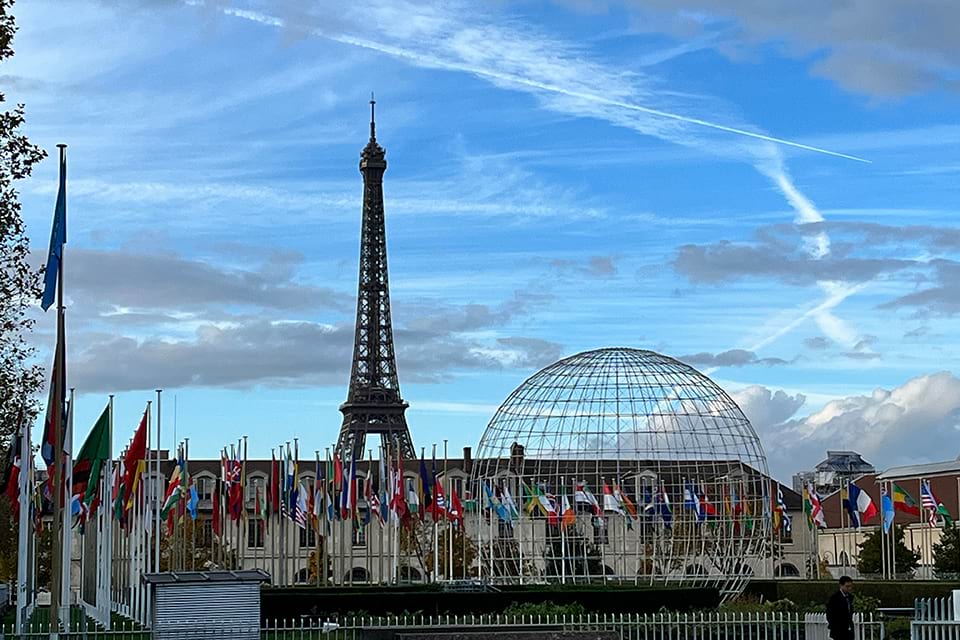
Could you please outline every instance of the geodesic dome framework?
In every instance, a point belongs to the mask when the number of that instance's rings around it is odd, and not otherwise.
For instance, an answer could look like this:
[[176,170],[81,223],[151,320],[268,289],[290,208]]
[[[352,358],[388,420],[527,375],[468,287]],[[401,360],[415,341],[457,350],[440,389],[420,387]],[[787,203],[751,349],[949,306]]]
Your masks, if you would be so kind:
[[481,437],[471,483],[480,493],[478,540],[480,575],[494,580],[512,582],[628,581],[632,583],[679,583],[716,587],[727,597],[738,594],[768,552],[771,523],[771,486],[761,442],[743,413],[720,387],[690,366],[651,351],[611,347],[577,354],[548,366],[525,381],[500,406]]

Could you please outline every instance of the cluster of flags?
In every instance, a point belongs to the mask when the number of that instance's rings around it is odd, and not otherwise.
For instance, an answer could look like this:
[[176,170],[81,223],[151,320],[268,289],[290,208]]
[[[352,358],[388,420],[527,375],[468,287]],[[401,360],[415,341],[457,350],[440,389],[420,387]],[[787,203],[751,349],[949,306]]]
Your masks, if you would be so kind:
[[851,526],[857,529],[877,516],[882,514],[881,522],[884,533],[888,532],[893,525],[896,513],[900,512],[919,518],[925,512],[930,526],[937,526],[938,522],[950,527],[953,521],[948,509],[934,495],[929,480],[920,480],[920,504],[897,483],[885,483],[881,485],[880,510],[876,507],[867,492],[852,482],[841,490],[841,499],[843,507],[849,516]]
[[[335,451],[324,464],[317,455],[314,482],[305,481],[300,475],[301,464],[296,446],[292,449],[288,446],[271,455],[270,469],[265,486],[253,486],[253,513],[248,515],[245,510],[246,464],[239,456],[240,447],[232,448],[230,456],[224,448],[221,458],[221,477],[213,489],[213,534],[223,536],[222,514],[234,523],[253,514],[265,532],[274,517],[285,518],[301,529],[330,532],[333,522],[352,522],[354,527],[366,526],[376,519],[381,526],[389,524],[408,526],[429,520],[435,522],[448,521],[456,525],[462,524],[466,511],[456,486],[451,486],[448,498],[434,461],[429,472],[425,460],[420,461],[419,475],[416,479],[403,476],[404,463],[401,457],[381,456],[379,482],[374,481],[374,466],[372,458],[364,478],[358,474],[358,460],[341,458]],[[186,473],[179,463],[167,491],[171,505],[177,503],[179,495],[189,495],[192,501],[196,491],[184,492]]]
[[[602,492],[599,500],[584,481],[573,481],[572,486],[572,498],[564,491],[559,496],[550,491],[545,483],[521,481],[519,485],[523,500],[523,508],[519,509],[506,483],[491,484],[484,482],[481,487],[486,498],[485,508],[501,521],[512,522],[525,512],[528,516],[545,518],[550,525],[564,529],[576,523],[577,515],[585,513],[600,518],[606,514],[613,514],[624,518],[628,529],[632,529],[637,520],[658,518],[667,530],[673,527],[674,512],[670,497],[664,484],[644,486],[635,503],[618,482],[602,481]],[[682,494],[682,509],[691,514],[694,522],[711,524],[724,513],[738,530],[742,526],[748,529],[753,528],[754,520],[750,501],[739,497],[735,486],[724,487],[722,506],[713,504],[704,487],[692,482],[685,482]],[[771,507],[777,530],[790,527],[790,520],[780,494]]]
[[[70,468],[64,473],[63,495],[70,498],[63,503],[73,517],[72,524],[82,530],[85,523],[95,514],[103,502],[110,506],[115,519],[126,525],[126,517],[141,486],[140,479],[146,465],[146,411],[130,443],[121,457],[111,465],[111,417],[109,404],[94,424],[75,457]],[[19,509],[20,472],[23,466],[20,457],[21,435],[17,435],[11,443],[7,456],[7,465],[3,480],[3,493],[9,500],[16,516]],[[42,529],[42,499],[52,500],[52,472],[48,470],[47,480],[41,487],[32,480],[27,485],[33,488],[33,508],[37,531]],[[102,495],[101,481],[106,474],[113,474],[111,495]]]

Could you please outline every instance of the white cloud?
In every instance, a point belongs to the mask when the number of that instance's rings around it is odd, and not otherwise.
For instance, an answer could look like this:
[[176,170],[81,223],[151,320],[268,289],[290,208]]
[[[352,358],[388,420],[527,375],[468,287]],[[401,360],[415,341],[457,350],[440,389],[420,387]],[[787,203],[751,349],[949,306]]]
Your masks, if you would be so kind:
[[879,468],[890,466],[955,458],[960,447],[960,379],[946,370],[916,377],[893,389],[878,388],[869,394],[850,396],[829,401],[823,407],[804,417],[793,417],[805,402],[802,394],[793,395],[756,385],[731,394],[751,420],[763,443],[771,469],[782,480],[794,473],[811,468],[824,456],[827,449],[853,449]]

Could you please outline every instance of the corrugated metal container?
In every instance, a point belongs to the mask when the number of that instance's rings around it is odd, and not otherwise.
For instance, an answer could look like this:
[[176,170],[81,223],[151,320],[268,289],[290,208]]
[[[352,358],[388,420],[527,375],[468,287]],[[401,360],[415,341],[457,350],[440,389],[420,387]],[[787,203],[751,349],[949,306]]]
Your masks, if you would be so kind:
[[260,633],[260,585],[270,577],[260,569],[239,571],[175,572],[148,574],[143,579],[153,590],[151,618],[154,639],[177,640],[187,637],[218,636],[229,637],[233,640],[258,640]]

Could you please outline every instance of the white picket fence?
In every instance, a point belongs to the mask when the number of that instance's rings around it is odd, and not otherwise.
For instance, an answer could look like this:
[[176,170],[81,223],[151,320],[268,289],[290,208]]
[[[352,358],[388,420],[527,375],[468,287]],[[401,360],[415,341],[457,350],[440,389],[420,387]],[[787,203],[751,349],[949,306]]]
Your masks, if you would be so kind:
[[960,640],[960,591],[954,591],[952,597],[940,598],[925,598],[917,599],[915,603],[914,619],[911,623],[911,640]]
[[[185,620],[174,625],[150,631],[119,625],[108,631],[89,625],[59,634],[60,640],[234,640],[241,637],[253,637],[262,640],[390,640],[399,635],[441,634],[445,638],[469,637],[473,634],[489,634],[531,632],[577,632],[625,640],[827,640],[829,636],[825,614],[770,613],[664,613],[660,614],[601,614],[562,616],[499,615],[362,617],[328,620],[270,621],[258,628],[242,629],[235,627],[219,628],[208,620]],[[856,640],[884,640],[884,625],[870,615],[863,617],[858,615],[855,620]],[[27,633],[14,635],[11,630],[0,630],[1,639],[36,640],[49,637],[50,629],[33,628]]]

